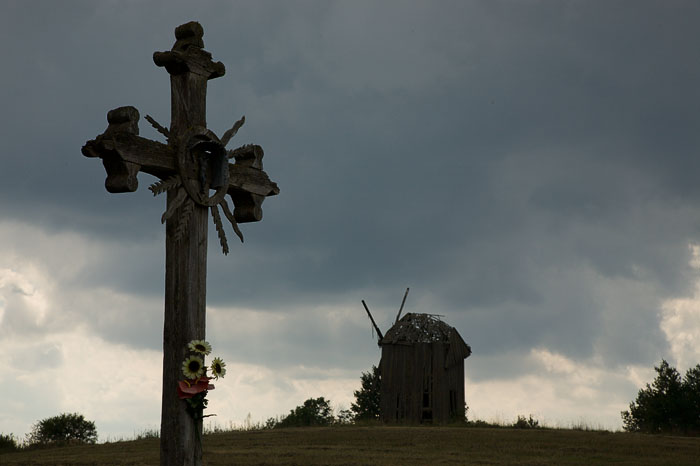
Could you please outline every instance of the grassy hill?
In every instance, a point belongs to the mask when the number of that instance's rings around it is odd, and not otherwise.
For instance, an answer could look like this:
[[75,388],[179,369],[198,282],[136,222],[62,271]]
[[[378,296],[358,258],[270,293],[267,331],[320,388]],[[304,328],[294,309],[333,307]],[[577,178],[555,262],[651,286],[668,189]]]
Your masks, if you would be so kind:
[[[208,466],[221,465],[360,465],[492,465],[496,464],[529,465],[696,465],[700,464],[700,438],[553,429],[515,429],[501,428],[348,426],[323,428],[299,428],[253,431],[238,431],[206,435],[204,439],[204,464]],[[158,465],[158,438],[126,442],[78,446],[0,454],[0,465]]]

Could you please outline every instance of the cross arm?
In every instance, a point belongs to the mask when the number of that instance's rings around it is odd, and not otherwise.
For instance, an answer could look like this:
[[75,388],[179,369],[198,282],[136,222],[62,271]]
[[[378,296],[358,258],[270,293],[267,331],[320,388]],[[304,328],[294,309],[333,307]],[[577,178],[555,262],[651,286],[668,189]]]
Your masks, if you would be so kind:
[[228,166],[229,170],[229,190],[243,190],[255,194],[266,196],[271,196],[279,194],[279,189],[276,183],[272,182],[269,178],[267,174],[262,168],[262,161],[263,151],[260,145],[249,144],[229,152],[231,157],[235,159],[235,163]]
[[[83,155],[92,158],[101,158],[107,174],[105,186],[110,193],[135,192],[138,187],[137,175],[139,171],[147,173],[164,180],[178,174],[177,157],[177,146],[154,141],[138,136],[139,111],[131,106],[109,110],[107,117],[109,125],[104,133],[87,142],[82,148]],[[234,216],[238,223],[256,222],[262,219],[262,203],[267,196],[277,195],[280,191],[276,183],[272,181],[262,167],[263,150],[260,146],[249,144],[229,152],[229,158],[235,159],[235,163],[228,163],[228,193],[234,202]]]
[[80,151],[87,157],[98,157],[102,159],[107,175],[105,186],[110,193],[133,192],[138,188],[137,173],[141,171],[163,178],[175,173],[175,152],[170,146],[138,136],[138,124],[139,114],[137,109],[131,106],[114,109],[109,111],[107,117],[109,125],[103,134],[99,135],[96,139],[87,141]]
[[[109,180],[115,176],[114,172],[108,165],[118,165],[133,166],[135,170],[134,175],[140,171],[165,179],[176,171],[173,148],[159,142],[150,140],[133,134],[125,133],[116,134],[102,134],[94,140],[87,141],[81,152],[87,157],[99,157],[103,159]],[[119,190],[112,190],[108,187],[109,192],[132,192],[136,190],[138,184],[134,184],[133,189]]]
[[280,190],[276,183],[272,182],[262,168],[262,159],[264,152],[259,145],[248,144],[229,152],[229,156],[235,159],[235,164],[229,164],[229,186],[228,193],[231,197],[235,205],[234,216],[238,223],[256,222],[262,220],[262,204],[266,196],[273,196],[279,194]]

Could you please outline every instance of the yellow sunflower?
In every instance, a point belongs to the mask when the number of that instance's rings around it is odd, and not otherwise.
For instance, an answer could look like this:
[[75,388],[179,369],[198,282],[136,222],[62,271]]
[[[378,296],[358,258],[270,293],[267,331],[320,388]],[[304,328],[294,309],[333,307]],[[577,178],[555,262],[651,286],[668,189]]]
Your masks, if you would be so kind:
[[193,352],[205,355],[209,355],[213,349],[210,344],[204,340],[192,340],[188,345],[188,349]]
[[217,357],[213,361],[210,367],[213,375],[217,380],[220,376],[222,378],[226,375],[226,370],[225,368],[226,364],[221,359]]
[[189,379],[195,379],[203,376],[205,371],[203,359],[198,356],[191,356],[186,358],[182,366],[182,371],[185,377]]

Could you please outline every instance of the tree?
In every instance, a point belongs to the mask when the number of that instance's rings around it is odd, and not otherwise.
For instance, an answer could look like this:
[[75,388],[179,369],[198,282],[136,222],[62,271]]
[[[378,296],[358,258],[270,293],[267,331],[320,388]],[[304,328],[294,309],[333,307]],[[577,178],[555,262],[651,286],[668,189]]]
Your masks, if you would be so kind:
[[285,417],[274,425],[274,427],[290,427],[313,426],[326,426],[332,424],[334,419],[328,399],[327,401],[323,396],[315,399],[311,398],[307,399],[302,406],[298,406]]
[[380,416],[381,384],[381,375],[379,368],[373,365],[370,372],[363,372],[361,376],[361,389],[353,392],[356,402],[351,404],[351,410],[354,414],[356,421],[361,420],[378,420]]
[[681,378],[680,373],[666,361],[662,360],[661,364],[655,368],[657,375],[654,381],[639,391],[636,400],[629,405],[630,410],[621,412],[624,429],[628,431],[656,433],[663,432],[682,432],[687,433],[700,431],[700,365],[688,370],[684,378]]
[[32,431],[28,436],[28,443],[31,445],[42,445],[76,443],[83,443],[94,444],[97,439],[97,432],[94,422],[86,420],[83,415],[76,413],[71,414],[63,414],[42,420],[33,426]]
[[684,405],[684,412],[683,423],[687,426],[687,430],[696,433],[700,433],[700,363],[693,368],[689,369],[686,373],[683,381],[683,385],[685,390]]

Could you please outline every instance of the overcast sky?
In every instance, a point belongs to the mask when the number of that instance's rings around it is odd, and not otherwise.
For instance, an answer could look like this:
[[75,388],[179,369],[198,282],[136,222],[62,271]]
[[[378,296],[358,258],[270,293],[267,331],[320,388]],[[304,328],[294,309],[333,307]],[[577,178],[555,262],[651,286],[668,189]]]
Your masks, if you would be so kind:
[[[159,220],[166,202],[146,189],[155,179],[142,173],[136,194],[108,194],[101,162],[81,156],[80,146],[105,130],[107,110],[130,104],[168,126],[170,109],[169,74],[153,64],[152,53],[172,48],[175,26],[195,19],[204,26],[205,49],[226,66],[226,76],[208,82],[208,124],[219,136],[244,114],[247,121],[231,145],[254,143],[265,148],[265,171],[280,185],[281,195],[265,200],[263,222],[243,225],[244,245],[229,231],[231,254],[222,256],[212,225],[209,230],[207,337],[229,370],[210,395],[210,410],[222,426],[284,414],[310,397],[326,396],[336,408],[348,408],[362,372],[379,362],[380,353],[360,301],[365,298],[383,331],[390,327],[406,287],[411,287],[405,311],[435,313],[457,328],[474,353],[464,362],[469,417],[512,422],[518,414],[531,414],[549,425],[587,424],[619,430],[620,415],[663,357],[682,371],[700,362],[700,130],[699,3],[690,1],[268,1],[264,2],[4,1],[0,4],[0,40],[4,43],[0,79],[0,314],[1,432],[23,436],[35,421],[64,412],[78,412],[95,421],[102,440],[160,426],[165,231]],[[164,140],[141,119],[141,136]]]

